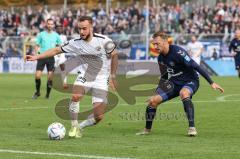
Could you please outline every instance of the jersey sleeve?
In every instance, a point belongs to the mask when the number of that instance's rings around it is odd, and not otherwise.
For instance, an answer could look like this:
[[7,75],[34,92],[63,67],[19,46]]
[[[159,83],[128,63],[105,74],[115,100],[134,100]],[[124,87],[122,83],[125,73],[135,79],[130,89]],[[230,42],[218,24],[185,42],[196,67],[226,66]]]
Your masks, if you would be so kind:
[[209,84],[212,84],[213,82],[212,80],[206,71],[199,66],[201,65],[199,65],[193,60],[192,60],[184,49],[179,49],[177,54],[178,56],[177,55],[178,60],[182,62],[186,67],[190,67],[197,71],[199,73],[207,80]]
[[116,45],[113,41],[113,40],[107,37],[106,36],[103,42],[103,46],[105,50],[106,53],[109,54],[110,54],[115,50],[116,46]]
[[76,53],[77,48],[76,48],[74,44],[75,44],[73,38],[72,40],[65,42],[61,47],[62,52],[65,53]]

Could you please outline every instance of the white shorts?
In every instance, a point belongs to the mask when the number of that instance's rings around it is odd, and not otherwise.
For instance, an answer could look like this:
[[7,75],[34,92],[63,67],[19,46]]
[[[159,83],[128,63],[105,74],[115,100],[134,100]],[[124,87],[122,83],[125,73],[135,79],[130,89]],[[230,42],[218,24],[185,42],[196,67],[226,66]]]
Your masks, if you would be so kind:
[[87,81],[80,73],[76,79],[74,83],[74,85],[76,85],[83,86],[85,90],[85,94],[90,91],[91,91],[92,99],[92,104],[97,102],[100,103],[107,103],[108,91],[108,78],[98,78],[97,76],[96,80],[92,81]]
[[54,56],[55,60],[55,67],[57,67],[61,64],[63,64],[66,60],[65,54],[63,53],[59,54]]

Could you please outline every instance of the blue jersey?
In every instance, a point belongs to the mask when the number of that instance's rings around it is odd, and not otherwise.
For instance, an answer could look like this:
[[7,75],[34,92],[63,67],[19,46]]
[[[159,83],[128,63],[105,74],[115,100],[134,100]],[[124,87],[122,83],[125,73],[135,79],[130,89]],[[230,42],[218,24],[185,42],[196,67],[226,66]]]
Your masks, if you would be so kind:
[[229,51],[230,52],[233,50],[235,53],[240,54],[240,40],[239,40],[235,38],[230,42]]
[[189,57],[187,51],[184,49],[176,45],[170,45],[169,47],[169,51],[167,55],[160,54],[158,58],[158,62],[160,67],[160,71],[163,79],[167,79],[174,83],[179,85],[183,85],[188,82],[191,81],[198,81],[199,79],[197,72],[199,72],[211,85],[213,82],[206,72],[193,60]]

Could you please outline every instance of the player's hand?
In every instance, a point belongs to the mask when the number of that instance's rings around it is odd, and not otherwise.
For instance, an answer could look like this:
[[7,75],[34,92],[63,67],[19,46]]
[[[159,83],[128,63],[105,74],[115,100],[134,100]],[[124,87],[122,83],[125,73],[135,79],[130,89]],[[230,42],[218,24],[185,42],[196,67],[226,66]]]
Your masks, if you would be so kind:
[[117,85],[117,81],[116,76],[114,77],[110,77],[109,84],[112,90],[115,91],[116,91],[118,83]]
[[29,61],[34,61],[38,59],[36,55],[26,55],[26,60]]
[[219,90],[222,94],[224,91],[224,89],[217,84],[216,83],[212,83],[211,86],[214,90]]

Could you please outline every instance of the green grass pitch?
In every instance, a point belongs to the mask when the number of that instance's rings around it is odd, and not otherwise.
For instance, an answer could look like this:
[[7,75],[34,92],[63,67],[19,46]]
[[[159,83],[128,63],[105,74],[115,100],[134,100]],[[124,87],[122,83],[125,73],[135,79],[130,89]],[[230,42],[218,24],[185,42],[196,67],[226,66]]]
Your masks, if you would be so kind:
[[[119,105],[114,109],[106,114],[104,120],[99,124],[93,127],[85,129],[83,138],[79,139],[70,139],[66,136],[63,141],[50,141],[47,137],[46,131],[49,124],[56,121],[64,124],[68,131],[70,127],[70,122],[61,119],[55,114],[54,107],[57,102],[62,99],[70,96],[70,94],[64,94],[53,90],[49,100],[44,99],[46,83],[46,75],[42,79],[42,96],[36,100],[32,100],[31,97],[34,92],[34,75],[0,74],[0,159],[13,159],[17,158],[22,159],[44,158],[48,159],[75,158],[130,158],[153,159],[214,159],[218,158],[223,159],[238,159],[240,155],[240,130],[239,126],[240,120],[239,116],[240,108],[239,104],[240,100],[240,80],[236,77],[212,77],[216,82],[223,86],[225,90],[224,94],[211,90],[211,88],[205,80],[201,79],[200,87],[193,99],[195,107],[195,117],[198,133],[198,137],[186,137],[187,122],[183,114],[184,112],[182,104],[178,98],[159,106],[157,119],[154,123],[152,134],[147,136],[135,136],[135,133],[142,129],[145,124],[143,117],[146,105],[143,103],[148,97],[138,97],[136,105],[128,105],[121,99]],[[81,102],[80,109],[91,107],[91,101],[88,96]],[[154,85],[142,86],[142,89],[155,86]],[[175,119],[174,115],[178,115]]]

